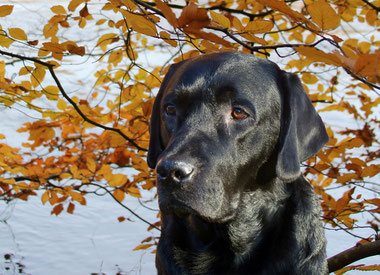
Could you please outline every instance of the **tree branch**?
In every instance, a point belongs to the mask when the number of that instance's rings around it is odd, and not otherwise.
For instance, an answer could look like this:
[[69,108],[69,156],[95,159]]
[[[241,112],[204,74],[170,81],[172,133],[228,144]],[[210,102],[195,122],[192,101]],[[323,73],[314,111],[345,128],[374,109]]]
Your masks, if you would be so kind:
[[62,95],[74,108],[77,112],[83,119],[85,121],[97,127],[101,128],[105,130],[116,132],[119,134],[137,149],[141,151],[147,151],[147,149],[141,147],[132,139],[127,136],[119,129],[106,126],[94,121],[90,119],[83,113],[79,107],[68,95],[65,91],[63,87],[55,73],[54,69],[54,65],[47,62],[42,61],[36,58],[29,57],[23,56],[16,54],[10,53],[0,50],[0,54],[23,60],[31,61],[47,67],[51,75],[60,91]]
[[375,5],[370,2],[366,0],[362,0],[362,1],[378,12],[380,12],[380,7],[375,6]]
[[359,244],[356,246],[346,250],[336,255],[329,258],[328,263],[329,272],[333,272],[338,270],[348,265],[349,264],[364,258],[370,257],[371,256],[380,255],[380,240],[376,240],[376,241],[368,243],[363,244]]

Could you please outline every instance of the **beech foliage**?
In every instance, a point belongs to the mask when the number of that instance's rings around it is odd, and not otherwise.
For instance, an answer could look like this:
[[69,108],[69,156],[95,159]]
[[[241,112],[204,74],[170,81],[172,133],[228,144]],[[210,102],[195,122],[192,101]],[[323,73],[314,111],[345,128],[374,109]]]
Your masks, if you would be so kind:
[[[86,195],[107,193],[128,209],[129,196],[143,199],[141,190],[155,190],[155,173],[147,167],[146,158],[149,136],[148,128],[154,97],[170,64],[182,60],[208,52],[231,51],[247,52],[277,62],[281,68],[299,75],[310,98],[325,121],[330,139],[327,145],[314,157],[302,164],[305,177],[312,183],[321,201],[323,212],[321,217],[327,230],[342,230],[358,239],[351,246],[367,251],[361,258],[380,253],[379,244],[380,202],[379,127],[380,81],[379,0],[303,0],[211,0],[207,1],[121,0],[70,0],[58,5],[51,4],[50,10],[39,29],[31,31],[21,24],[23,18],[15,18],[15,5],[0,5],[0,108],[24,112],[33,116],[16,131],[28,135],[28,141],[12,148],[6,140],[14,138],[5,132],[0,133],[0,199],[6,201],[17,199],[27,200],[31,196],[40,196],[42,203],[50,205],[52,214],[58,215],[63,211],[73,214],[76,207],[86,205]],[[380,266],[349,265],[353,260],[344,263],[337,275],[350,270],[380,270]],[[149,236],[135,249],[154,249],[157,240]],[[148,223],[148,230],[160,230],[159,214],[156,222]],[[13,22],[12,26],[6,25],[6,18]]]

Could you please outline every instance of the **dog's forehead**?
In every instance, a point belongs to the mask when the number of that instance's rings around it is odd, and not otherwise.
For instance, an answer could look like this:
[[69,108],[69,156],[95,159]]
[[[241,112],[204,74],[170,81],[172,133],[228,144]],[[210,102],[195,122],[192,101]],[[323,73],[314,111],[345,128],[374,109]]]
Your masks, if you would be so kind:
[[265,96],[269,95],[268,91],[278,91],[278,80],[279,68],[273,63],[264,59],[256,57],[252,55],[234,52],[224,52],[226,53],[208,54],[187,60],[178,64],[170,80],[165,93],[171,92],[189,97],[198,97],[202,94],[209,93],[214,93],[220,90],[225,90],[244,91],[244,95],[250,97]]

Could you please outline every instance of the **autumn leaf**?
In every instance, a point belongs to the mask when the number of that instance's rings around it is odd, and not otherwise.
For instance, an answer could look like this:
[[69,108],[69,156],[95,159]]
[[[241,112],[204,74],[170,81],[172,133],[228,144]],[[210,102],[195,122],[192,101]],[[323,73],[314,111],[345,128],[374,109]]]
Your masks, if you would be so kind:
[[272,29],[274,25],[272,21],[264,20],[253,20],[255,21],[250,21],[245,28],[246,31],[256,34],[264,33],[268,32]]
[[307,9],[310,14],[313,21],[323,30],[331,30],[337,28],[340,24],[340,18],[331,6],[324,0],[319,0],[311,3],[312,4],[307,5]]
[[72,12],[76,10],[77,7],[81,4],[87,0],[71,0],[68,6],[68,10]]
[[229,19],[225,16],[216,12],[212,11],[210,11],[211,18],[216,22],[222,26],[222,27],[227,29],[230,28],[231,24]]
[[122,174],[116,174],[114,175],[113,175],[111,180],[108,183],[109,186],[114,187],[118,187],[124,185],[127,181],[127,176]]
[[0,8],[0,17],[4,17],[12,13],[14,6],[12,5],[1,5]]
[[337,66],[342,66],[343,64],[339,58],[335,55],[334,54],[326,53],[320,50],[313,47],[300,46],[295,48],[296,51],[312,60],[316,62],[321,62],[332,65]]
[[166,19],[168,20],[169,24],[173,26],[173,27],[177,27],[178,25],[177,19],[174,13],[170,7],[165,3],[161,0],[155,0],[156,4],[157,4],[157,8],[162,11]]
[[25,32],[23,32],[25,31],[19,28],[9,28],[8,31],[9,31],[9,35],[15,39],[22,40],[26,41],[27,40],[27,36]]
[[125,193],[121,190],[119,189],[115,189],[115,191],[113,193],[114,198],[120,202],[122,202],[123,201],[125,197]]
[[58,5],[51,7],[51,11],[57,14],[65,14],[67,13],[65,9],[62,5]]
[[182,11],[181,15],[178,19],[178,25],[180,28],[187,27],[189,31],[190,30],[198,31],[199,30],[206,26],[210,23],[210,20],[207,14],[207,10],[206,9],[198,8],[198,6],[192,2],[190,2],[190,4],[185,7]]

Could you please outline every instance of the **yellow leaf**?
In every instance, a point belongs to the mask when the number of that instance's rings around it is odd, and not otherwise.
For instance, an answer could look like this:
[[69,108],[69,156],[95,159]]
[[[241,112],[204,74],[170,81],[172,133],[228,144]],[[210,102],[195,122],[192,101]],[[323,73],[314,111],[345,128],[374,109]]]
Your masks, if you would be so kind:
[[135,251],[138,250],[145,250],[153,245],[154,244],[142,244],[140,246],[139,244],[136,248],[132,249]]
[[0,139],[5,139],[5,135],[1,134],[0,135]]
[[29,74],[33,71],[33,67],[29,66],[25,66],[20,69],[19,74],[20,76],[23,75]]
[[115,189],[115,191],[113,193],[114,198],[118,201],[121,202],[123,201],[125,197],[125,193],[121,190],[119,189]]
[[74,179],[79,179],[80,175],[78,169],[79,168],[75,165],[72,165],[70,168],[70,172],[71,172]]
[[97,46],[98,46],[105,52],[107,49],[107,45],[114,42],[118,41],[120,39],[117,36],[117,34],[111,33],[107,33],[100,37],[97,42]]
[[127,191],[128,194],[134,197],[141,198],[141,196],[140,192],[138,188],[131,186],[133,187],[129,187]]
[[70,1],[70,2],[68,6],[68,10],[72,12],[72,11],[76,11],[75,10],[78,6],[84,2],[86,1],[84,0],[74,0]]
[[302,79],[304,83],[309,84],[314,84],[318,82],[318,78],[313,74],[309,73],[302,73]]
[[96,163],[94,159],[89,157],[88,159],[87,157],[87,162],[86,164],[88,169],[93,173],[95,173],[96,169]]
[[60,91],[58,87],[56,86],[51,85],[44,88],[43,92],[48,99],[53,100],[58,100],[59,93]]
[[321,62],[332,65],[337,66],[342,66],[343,64],[342,62],[337,55],[328,53],[326,53],[313,47],[300,46],[295,48],[296,51],[305,56],[311,60],[317,62]]
[[61,5],[58,5],[51,7],[51,11],[57,14],[66,14],[66,12],[65,8]]
[[137,32],[150,36],[155,36],[157,33],[156,25],[153,22],[148,19],[143,15],[139,15],[130,13],[125,10],[121,10],[124,15],[129,25],[131,25],[133,29]]
[[4,17],[12,13],[13,9],[14,6],[12,5],[1,5],[0,8],[0,17]]
[[115,174],[115,176],[114,174],[112,178],[108,183],[108,185],[112,187],[116,187],[124,185],[127,181],[127,176],[123,174]]
[[234,17],[232,23],[234,28],[239,32],[243,32],[244,30],[244,28],[240,20],[236,17]]
[[38,67],[34,69],[30,78],[31,78],[31,82],[33,87],[36,87],[40,85],[44,78],[46,73],[45,69],[42,68],[42,67]]
[[268,32],[272,29],[274,24],[273,23],[272,21],[264,20],[253,20],[255,21],[250,21],[245,28],[246,31],[256,34],[259,33],[264,33]]
[[285,1],[281,0],[258,0],[256,1],[266,6],[268,6],[275,10],[279,11],[287,15],[298,22],[302,22],[306,23],[309,22],[302,14],[296,11],[291,9],[286,3]]
[[114,148],[117,147],[121,146],[125,146],[126,142],[127,142],[119,133],[115,132],[110,132],[109,131],[108,136],[110,139],[110,147]]
[[59,99],[57,104],[57,108],[63,111],[65,111],[67,107],[67,104],[65,100],[61,99]]
[[22,40],[26,41],[27,40],[27,36],[25,32],[23,32],[25,31],[19,28],[9,28],[8,30],[11,37],[13,37],[15,39]]
[[340,24],[340,18],[332,7],[324,0],[319,0],[314,2],[313,2],[309,5],[307,5],[307,9],[313,21],[323,30],[331,30],[337,28]]
[[41,198],[42,203],[45,204],[49,199],[49,194],[50,190],[49,192],[48,190],[44,192]]
[[170,35],[166,32],[164,31],[162,31],[159,33],[161,38],[163,38],[164,41],[173,47],[177,47],[178,44],[176,40],[172,39],[171,39]]
[[9,48],[9,46],[15,41],[5,36],[1,35],[0,36],[0,46],[7,48]]
[[77,201],[81,203],[83,199],[83,195],[81,193],[73,191],[68,191],[68,192],[74,201]]
[[224,28],[229,29],[231,25],[230,20],[225,16],[216,12],[212,11],[210,11],[211,18],[219,24]]

